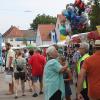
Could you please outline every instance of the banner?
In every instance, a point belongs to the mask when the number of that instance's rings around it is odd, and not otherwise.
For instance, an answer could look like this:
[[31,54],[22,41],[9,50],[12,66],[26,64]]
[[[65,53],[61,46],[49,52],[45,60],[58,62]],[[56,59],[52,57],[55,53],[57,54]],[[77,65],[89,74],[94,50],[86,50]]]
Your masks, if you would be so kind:
[[57,35],[55,31],[51,31],[50,33],[51,37],[51,40],[53,43],[57,43],[58,42]]

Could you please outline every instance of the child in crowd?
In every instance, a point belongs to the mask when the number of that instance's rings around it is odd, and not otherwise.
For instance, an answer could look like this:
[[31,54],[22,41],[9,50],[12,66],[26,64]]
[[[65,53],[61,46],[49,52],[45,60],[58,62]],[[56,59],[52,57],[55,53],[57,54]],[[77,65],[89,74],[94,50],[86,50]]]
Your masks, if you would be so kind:
[[[65,99],[67,100],[71,100],[71,94],[72,94],[70,86],[70,82],[72,79],[72,77],[69,67],[67,71],[66,69],[66,71],[63,75],[65,86]],[[59,62],[60,62],[62,66],[66,65],[66,60],[64,56],[60,56],[59,58]]]

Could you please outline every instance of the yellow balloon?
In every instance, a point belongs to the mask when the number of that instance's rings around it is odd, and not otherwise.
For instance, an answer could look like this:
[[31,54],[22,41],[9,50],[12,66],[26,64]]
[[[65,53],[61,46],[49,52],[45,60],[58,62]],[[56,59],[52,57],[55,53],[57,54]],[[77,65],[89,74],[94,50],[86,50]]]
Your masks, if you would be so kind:
[[66,36],[62,35],[60,35],[60,39],[61,41],[66,40]]

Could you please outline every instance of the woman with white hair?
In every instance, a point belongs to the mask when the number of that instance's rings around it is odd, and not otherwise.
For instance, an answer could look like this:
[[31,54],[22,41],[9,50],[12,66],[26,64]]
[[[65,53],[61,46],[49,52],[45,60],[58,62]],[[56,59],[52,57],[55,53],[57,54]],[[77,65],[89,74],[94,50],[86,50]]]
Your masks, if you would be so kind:
[[65,90],[63,76],[63,72],[67,70],[67,66],[63,66],[62,68],[62,65],[58,62],[57,58],[58,56],[58,52],[54,46],[50,46],[47,50],[46,52],[48,57],[48,61],[45,66],[44,71],[44,82],[45,96],[45,100],[62,100],[65,96]]

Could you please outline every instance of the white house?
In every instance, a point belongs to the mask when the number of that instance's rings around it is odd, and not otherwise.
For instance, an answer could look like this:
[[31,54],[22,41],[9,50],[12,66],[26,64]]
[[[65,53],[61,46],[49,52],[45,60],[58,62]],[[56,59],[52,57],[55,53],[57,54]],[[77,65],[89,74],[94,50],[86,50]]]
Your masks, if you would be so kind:
[[55,25],[51,24],[39,24],[38,27],[37,31],[36,44],[37,46],[44,45],[48,45],[51,44],[49,45],[53,44],[52,36],[54,36],[53,33],[54,35]]
[[32,30],[20,30],[16,27],[15,26],[11,26],[11,28],[6,31],[3,35],[3,39],[5,43],[6,42],[12,43],[10,44],[14,47],[18,47],[25,46],[27,43],[27,45],[30,44],[35,45],[36,37],[36,33]]

